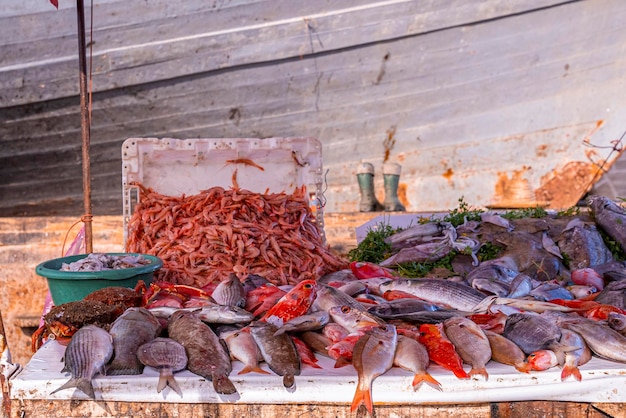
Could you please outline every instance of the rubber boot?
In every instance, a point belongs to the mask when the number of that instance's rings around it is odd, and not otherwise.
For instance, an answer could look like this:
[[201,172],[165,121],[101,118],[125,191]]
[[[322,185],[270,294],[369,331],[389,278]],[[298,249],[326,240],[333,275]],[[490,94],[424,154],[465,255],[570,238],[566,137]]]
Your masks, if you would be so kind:
[[404,206],[400,202],[398,196],[398,189],[401,166],[396,163],[385,163],[383,166],[383,174],[385,197],[383,204],[385,212],[397,212],[406,210]]
[[374,166],[370,163],[362,163],[357,170],[357,176],[361,197],[359,208],[360,212],[370,212],[381,211],[383,210],[383,206],[377,199],[374,192]]

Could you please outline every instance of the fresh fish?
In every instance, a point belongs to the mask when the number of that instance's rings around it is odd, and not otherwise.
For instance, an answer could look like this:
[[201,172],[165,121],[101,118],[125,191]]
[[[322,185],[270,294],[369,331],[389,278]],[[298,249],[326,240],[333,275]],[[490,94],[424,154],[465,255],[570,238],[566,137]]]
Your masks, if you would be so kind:
[[243,308],[246,302],[246,293],[243,285],[235,273],[230,273],[227,279],[220,282],[214,290],[211,295],[215,302],[221,305],[232,306]]
[[422,278],[412,279],[403,278],[399,279],[391,279],[379,285],[381,293],[383,293],[388,290],[400,290],[411,294],[429,302],[442,306],[446,306],[463,311],[471,311],[478,304],[486,298],[484,294],[464,284],[440,279]]
[[571,270],[581,269],[604,263],[609,262],[614,258],[605,243],[595,224],[584,222],[580,218],[575,218],[567,224],[567,225],[557,238],[556,241],[559,248],[562,253],[567,255],[567,267]]
[[577,381],[582,381],[582,377],[578,367],[585,364],[591,359],[592,355],[590,350],[581,335],[568,329],[563,328],[561,329],[562,335],[560,341],[563,345],[575,347],[580,347],[576,350],[569,351],[565,353],[565,359],[561,375],[562,382],[572,375]]
[[447,222],[429,222],[415,225],[393,234],[384,239],[385,243],[390,245],[394,248],[400,248],[415,243],[419,243],[431,241],[435,237],[441,236],[444,230],[453,228],[451,223]]
[[301,339],[315,352],[323,355],[329,357],[328,351],[326,347],[330,346],[332,343],[332,341],[322,333],[313,331],[306,331],[299,334],[300,339]]
[[544,349],[542,350],[538,350],[530,354],[527,359],[527,370],[532,371],[544,371],[554,367],[559,364],[556,353],[551,350]]
[[301,332],[305,331],[318,330],[324,327],[330,321],[330,314],[326,311],[316,311],[292,319],[283,324],[277,331],[277,336],[286,332]]
[[486,261],[484,262],[470,272],[467,277],[467,282],[474,288],[473,281],[477,279],[485,279],[498,282],[504,284],[510,284],[519,273],[517,266],[511,257],[500,257],[502,258]]
[[355,309],[365,310],[365,307],[359,302],[341,290],[325,285],[320,284],[317,286],[316,297],[313,305],[320,310],[328,311],[335,306],[343,306],[345,305]]
[[471,320],[464,317],[454,317],[444,321],[444,331],[446,335],[454,345],[457,352],[466,364],[470,364],[472,367],[469,373],[470,376],[481,375],[488,381],[488,373],[486,369],[486,365],[492,356],[489,340],[481,328]]
[[437,390],[441,391],[441,384],[427,372],[430,361],[426,348],[419,342],[407,336],[402,335],[398,335],[397,345],[394,357],[394,365],[408,371],[415,373],[412,383],[413,389],[417,390],[424,382]]
[[301,339],[294,335],[289,335],[295,345],[298,356],[303,364],[307,364],[312,367],[320,369],[322,368],[318,363],[318,361],[312,349]]
[[608,314],[608,318],[607,322],[610,327],[621,334],[626,336],[626,315],[616,312],[611,312]]
[[338,306],[332,307],[329,311],[330,316],[334,322],[340,325],[351,333],[366,328],[376,326],[384,326],[385,322],[376,316],[368,313],[367,311],[362,311],[346,305],[342,306]]
[[426,312],[424,311],[432,312],[442,309],[435,304],[425,301],[415,297],[408,298],[396,299],[372,306],[367,309],[369,313],[371,313],[380,317],[391,317],[418,312]]
[[193,312],[195,316],[205,322],[212,324],[233,324],[249,322],[254,318],[253,314],[241,308],[235,306],[217,305],[211,305],[198,308],[179,308],[162,306],[160,307],[150,308],[149,311],[157,317],[162,318],[170,318],[176,311]]
[[613,239],[620,244],[621,248],[626,252],[626,210],[621,206],[606,197],[597,195],[592,195],[587,198],[587,203],[593,214],[595,222]]
[[259,362],[263,359],[260,350],[250,332],[238,328],[232,329],[226,329],[218,328],[219,336],[227,345],[231,359],[241,361],[244,366],[238,374],[244,374],[252,372],[263,374],[270,374],[259,366]]
[[580,299],[591,295],[598,292],[598,289],[595,288],[595,286],[583,285],[571,285],[565,287],[572,295],[576,299]]
[[518,271],[524,273],[537,280],[542,281],[552,280],[558,277],[561,273],[564,267],[559,258],[544,249],[540,237],[527,232],[517,231],[507,234],[503,234],[498,236],[497,242],[506,246],[504,255],[509,256],[513,259],[518,267]]
[[276,326],[269,322],[255,321],[249,324],[250,332],[258,346],[263,358],[273,372],[283,377],[283,384],[285,388],[290,389],[295,388],[295,376],[300,374],[300,360],[294,343],[287,334],[274,335],[278,329]]
[[143,373],[143,365],[137,357],[137,351],[140,346],[157,337],[161,330],[161,325],[159,321],[151,312],[144,308],[140,307],[130,307],[113,322],[109,331],[113,339],[114,355],[112,362],[107,368],[107,374],[112,375],[137,375]]
[[211,328],[192,312],[180,310],[171,315],[168,326],[168,336],[185,347],[188,360],[187,370],[211,381],[216,392],[220,394],[233,394],[237,392],[236,388],[229,378],[232,367],[229,355]]
[[601,304],[610,305],[614,306],[623,310],[626,309],[626,280],[621,280],[608,283],[604,289],[596,296],[595,301]]
[[296,317],[306,314],[310,308],[316,297],[316,284],[315,280],[303,280],[296,285],[286,294],[277,301],[275,305],[271,307],[260,320],[271,323],[277,327],[281,327],[284,323]]
[[561,335],[561,329],[554,322],[547,318],[539,315],[522,313],[515,313],[508,316],[505,325],[503,335],[519,346],[522,351],[528,355],[538,350],[548,349],[562,355],[565,349],[559,342]]
[[352,402],[350,411],[354,413],[363,403],[370,414],[373,414],[372,389],[372,383],[376,378],[389,370],[393,365],[394,357],[397,345],[397,332],[395,326],[389,324],[384,327],[375,327],[368,330],[365,333],[357,342],[354,347],[352,363],[357,372],[358,380],[356,391]]
[[157,337],[139,347],[136,354],[140,362],[144,365],[157,369],[159,372],[159,380],[157,386],[157,392],[160,393],[167,385],[173,390],[182,398],[183,396],[182,392],[172,373],[185,369],[188,361],[185,349],[181,344],[170,338]]
[[439,260],[449,254],[453,249],[452,243],[446,240],[437,240],[430,242],[424,243],[410,247],[402,248],[397,252],[379,263],[382,267],[393,266],[410,262],[420,263],[427,262],[433,262]]
[[514,342],[499,334],[488,330],[483,330],[489,341],[492,354],[491,359],[497,362],[515,367],[518,371],[526,373],[528,372],[526,361],[526,355]]
[[560,326],[580,334],[589,348],[597,355],[606,359],[622,363],[626,363],[626,337],[622,335],[608,326],[596,321],[585,318],[560,318],[559,323]]
[[398,275],[394,270],[386,268],[374,263],[363,261],[355,261],[350,263],[350,268],[352,272],[357,279],[365,279],[381,277],[392,278]]
[[347,283],[358,280],[350,268],[346,268],[348,269],[344,269],[328,273],[321,277],[318,281],[318,285],[322,284],[327,285],[331,283]]
[[565,288],[561,285],[557,283],[551,282],[543,282],[532,290],[529,295],[538,300],[545,301],[556,299],[573,300],[574,298],[570,291]]
[[71,376],[70,380],[50,393],[53,394],[61,390],[75,387],[83,392],[91,399],[95,399],[95,394],[92,384],[92,380],[98,372],[104,372],[104,366],[111,358],[113,354],[113,343],[111,335],[103,329],[94,325],[86,325],[79,329],[72,337],[66,349],[64,356],[64,367],[61,372],[69,372]]
[[245,310],[252,313],[255,318],[267,312],[271,307],[275,305],[277,301],[287,294],[287,292],[276,286],[270,283],[266,284],[247,292]]
[[509,287],[509,293],[505,297],[512,298],[521,298],[529,295],[533,288],[533,283],[531,277],[523,273],[519,273],[512,281]]
[[481,222],[489,223],[504,228],[509,232],[514,230],[514,226],[510,221],[498,214],[488,212],[484,212],[480,214]]
[[341,291],[345,293],[350,296],[355,297],[353,296],[367,291],[367,285],[359,281],[353,281],[344,284],[337,288]]
[[510,291],[510,286],[505,283],[492,280],[494,279],[479,278],[475,278],[471,283],[473,288],[482,292],[486,294],[491,294],[504,297],[508,295]]
[[571,279],[574,284],[581,285],[593,286],[600,291],[603,290],[605,285],[603,277],[592,268],[588,267],[586,268],[576,269],[571,271]]
[[560,250],[560,249],[553,239],[545,232],[543,232],[542,237],[542,245],[545,250],[561,259],[562,261],[563,257]]
[[339,340],[332,342],[327,348],[328,355],[336,361],[334,368],[338,368],[343,367],[351,363],[353,356],[353,350],[358,340],[364,335],[366,330],[371,328],[362,328],[345,336]]
[[418,341],[427,349],[430,360],[450,371],[452,371],[457,378],[462,379],[469,379],[470,377],[463,368],[463,362],[460,356],[456,351],[455,347],[446,335],[444,329],[443,324],[422,324],[419,328],[419,336]]

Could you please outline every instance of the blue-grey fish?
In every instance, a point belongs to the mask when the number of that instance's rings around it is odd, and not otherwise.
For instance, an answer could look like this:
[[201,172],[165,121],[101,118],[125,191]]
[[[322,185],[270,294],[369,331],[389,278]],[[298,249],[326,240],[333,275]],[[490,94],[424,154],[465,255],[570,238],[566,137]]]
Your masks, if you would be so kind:
[[111,359],[113,352],[113,343],[111,335],[103,329],[94,325],[86,325],[78,330],[73,336],[65,351],[63,372],[69,372],[71,376],[70,380],[50,393],[53,394],[61,390],[75,387],[82,391],[91,399],[95,399],[95,394],[92,384],[92,380],[98,372],[103,373],[105,364]]
[[301,367],[300,360],[297,350],[293,341],[287,334],[274,335],[278,329],[275,325],[261,321],[255,321],[249,324],[250,332],[258,346],[263,358],[273,372],[283,377],[283,384],[285,388],[290,389],[295,388],[295,376],[300,374]]
[[188,361],[185,349],[181,344],[170,338],[158,337],[140,346],[137,351],[137,357],[142,364],[159,370],[159,380],[157,386],[157,392],[160,393],[167,385],[180,396],[184,397],[181,390],[172,373],[185,369]]
[[212,298],[220,305],[233,306],[241,308],[245,307],[246,297],[244,286],[235,273],[230,273],[227,279],[224,280],[219,283],[211,294]]
[[485,299],[485,295],[469,286],[464,284],[441,279],[423,278],[417,278],[413,279],[405,278],[391,279],[379,285],[381,294],[388,290],[400,290],[411,294],[419,298],[441,306],[446,306],[463,311],[472,311],[473,308]]

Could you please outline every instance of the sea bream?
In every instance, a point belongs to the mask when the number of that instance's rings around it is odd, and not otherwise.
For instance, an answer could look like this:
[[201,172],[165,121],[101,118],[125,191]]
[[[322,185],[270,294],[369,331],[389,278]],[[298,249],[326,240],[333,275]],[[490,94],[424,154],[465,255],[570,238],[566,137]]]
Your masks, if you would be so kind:
[[151,312],[144,308],[140,307],[130,307],[113,322],[109,331],[113,339],[114,355],[112,362],[107,368],[107,374],[112,375],[137,375],[143,373],[143,365],[138,359],[136,354],[139,347],[143,344],[157,337],[161,330],[161,326],[159,321]]
[[354,346],[352,363],[357,372],[358,378],[357,386],[351,406],[351,412],[356,411],[362,403],[372,415],[373,411],[372,390],[372,382],[379,376],[385,373],[392,367],[397,346],[398,335],[395,326],[389,324],[384,327],[375,327],[367,330],[364,336],[360,337]]
[[260,350],[249,331],[230,326],[222,326],[217,329],[218,335],[227,345],[231,359],[241,361],[244,366],[238,374],[244,374],[254,372],[264,374],[270,374],[259,366],[259,362],[263,360]]
[[111,335],[103,329],[94,325],[86,325],[78,330],[73,336],[66,349],[64,356],[64,367],[61,372],[69,372],[71,376],[70,380],[50,393],[53,394],[61,390],[75,387],[83,392],[91,399],[95,399],[95,395],[92,383],[92,380],[97,373],[103,373],[105,364],[111,359],[113,352],[113,341]]
[[182,345],[170,338],[158,337],[140,346],[137,351],[137,357],[143,365],[157,369],[159,372],[159,380],[157,384],[157,392],[160,393],[167,385],[179,395],[183,398],[183,394],[172,373],[185,369],[188,361],[185,349]]
[[471,320],[464,317],[454,317],[444,321],[444,330],[446,335],[454,345],[458,354],[460,355],[464,362],[471,365],[472,367],[469,373],[470,376],[481,375],[488,381],[488,374],[486,368],[486,364],[490,361],[492,354],[489,341],[482,329],[475,323]]
[[415,391],[424,383],[428,384],[435,389],[441,391],[441,384],[427,372],[430,361],[427,350],[422,344],[410,337],[402,335],[398,335],[397,347],[394,356],[394,365],[414,373],[414,377],[411,384]]
[[508,316],[505,325],[503,335],[518,345],[522,351],[528,355],[537,351],[546,349],[554,351],[561,365],[564,361],[564,353],[573,348],[566,346],[559,342],[561,335],[561,330],[554,321],[543,316],[535,314],[515,313]]
[[226,350],[210,327],[197,317],[194,312],[179,310],[171,315],[168,325],[168,336],[185,347],[188,360],[188,370],[211,381],[216,392],[220,394],[233,394],[237,392],[236,388],[229,378],[232,367],[230,357]]

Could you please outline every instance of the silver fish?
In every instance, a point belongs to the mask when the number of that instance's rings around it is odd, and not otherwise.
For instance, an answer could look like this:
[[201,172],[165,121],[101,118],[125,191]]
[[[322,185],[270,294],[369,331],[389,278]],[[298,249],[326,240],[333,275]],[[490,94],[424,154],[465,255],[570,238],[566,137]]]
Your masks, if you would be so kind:
[[466,364],[470,364],[472,367],[469,376],[480,375],[488,381],[488,373],[486,369],[486,364],[490,361],[492,354],[489,340],[481,328],[470,319],[463,317],[454,317],[444,321],[444,330],[447,337],[454,345],[457,352]]
[[536,351],[546,349],[563,352],[564,350],[559,341],[561,337],[561,329],[554,322],[547,318],[539,315],[520,313],[515,313],[508,316],[505,325],[503,335],[518,345],[522,351],[528,355]]
[[559,325],[564,328],[571,330],[581,335],[590,349],[597,355],[606,359],[622,363],[626,363],[626,337],[622,335],[608,326],[596,321],[580,317],[582,318],[559,318]]
[[533,289],[533,285],[531,277],[523,273],[519,273],[512,281],[509,287],[509,293],[505,297],[512,298],[520,298],[528,295]]
[[345,305],[343,306],[334,306],[328,311],[334,322],[340,325],[351,333],[361,330],[365,327],[378,326],[384,326],[385,322],[378,317],[367,312]]
[[430,361],[426,348],[419,342],[409,337],[402,335],[398,335],[397,340],[397,345],[394,357],[393,365],[415,373],[412,381],[412,385],[415,391],[424,383],[440,391],[442,390],[440,383],[430,375],[427,371]]
[[570,291],[561,285],[557,283],[551,282],[543,282],[532,290],[529,295],[538,300],[547,301],[556,299],[573,300],[574,298]]
[[61,372],[69,372],[71,376],[70,380],[50,393],[53,394],[61,390],[75,387],[82,391],[91,399],[95,399],[95,394],[92,384],[92,380],[98,372],[103,372],[105,364],[110,360],[113,354],[113,343],[111,335],[103,329],[94,325],[86,325],[78,330],[72,337],[66,349],[64,357],[64,367]]
[[561,252],[567,255],[567,267],[572,270],[585,268],[612,261],[613,257],[605,243],[595,224],[591,223],[587,223],[578,218],[573,218],[557,238],[557,244]]
[[300,374],[300,360],[295,345],[291,339],[287,334],[282,334],[278,336],[274,336],[278,328],[272,324],[260,321],[256,321],[249,324],[250,331],[261,352],[263,358],[273,372],[283,377],[283,384],[285,388],[290,389],[295,388],[295,376]]
[[527,373],[528,369],[526,363],[526,354],[521,350],[517,344],[505,337],[492,331],[484,330],[484,332],[488,339],[490,344],[492,355],[492,360],[503,364],[511,365],[519,371]]
[[158,337],[140,346],[137,351],[137,357],[142,364],[159,370],[159,380],[157,386],[157,392],[160,393],[167,385],[173,390],[182,398],[183,394],[172,373],[185,369],[188,361],[185,349],[181,344],[170,338]]
[[585,364],[591,359],[592,355],[590,350],[581,335],[568,329],[563,328],[561,329],[562,335],[560,341],[563,345],[575,347],[579,347],[579,349],[566,352],[561,377],[562,381],[566,380],[569,376],[573,376],[576,380],[581,381],[582,377],[578,368],[580,366]]
[[238,374],[244,374],[254,372],[264,374],[270,374],[259,366],[259,362],[263,359],[260,350],[250,332],[240,329],[221,329],[218,336],[227,344],[229,353],[232,359],[242,362],[244,366]]
[[205,322],[212,324],[232,324],[249,322],[254,318],[253,314],[241,308],[235,306],[217,305],[211,305],[197,308],[180,308],[163,306],[151,308],[148,310],[157,317],[166,319],[169,318],[177,311],[193,312],[198,318]]
[[356,309],[366,310],[364,306],[353,298],[340,290],[327,285],[318,284],[316,290],[316,298],[313,305],[320,310],[328,311],[334,306],[342,306],[346,305]]
[[626,337],[626,315],[616,312],[610,312],[608,315],[607,324],[613,329]]
[[112,362],[107,368],[107,374],[112,375],[137,375],[143,373],[143,365],[136,356],[137,349],[143,344],[157,337],[161,329],[161,325],[158,319],[149,311],[142,307],[130,307],[113,322],[109,331],[113,339],[114,355]]
[[381,294],[388,290],[400,290],[411,294],[419,298],[441,306],[446,306],[463,311],[471,311],[478,304],[485,299],[485,295],[478,291],[464,284],[441,279],[423,278],[411,279],[402,278],[398,279],[391,279],[379,285]]
[[358,382],[354,397],[352,402],[350,411],[354,413],[363,403],[371,415],[373,413],[372,390],[372,383],[379,376],[387,372],[392,367],[397,346],[398,335],[395,326],[389,324],[384,327],[376,327],[368,329],[362,337],[360,337],[354,346],[353,352],[352,363],[358,374]]
[[451,223],[447,222],[427,222],[429,223],[418,224],[391,235],[384,240],[386,243],[392,246],[392,248],[399,248],[416,243],[419,243],[431,241],[433,237],[441,236],[443,231],[452,227]]
[[595,222],[612,238],[619,243],[622,249],[626,252],[626,211],[624,208],[608,198],[603,196],[592,195],[587,198],[587,202],[594,216]]
[[198,318],[194,312],[179,310],[171,315],[168,325],[168,336],[184,346],[188,359],[188,370],[211,381],[216,392],[222,394],[233,394],[237,392],[236,388],[229,378],[232,367],[230,357],[217,336],[208,325]]
[[608,305],[612,305],[622,310],[626,309],[626,280],[621,280],[608,283],[600,293],[596,297],[594,300],[599,303]]
[[232,306],[242,308],[245,306],[246,298],[245,288],[235,273],[230,273],[227,279],[220,282],[214,290],[211,295],[215,302],[221,305]]
[[283,324],[277,331],[275,335],[279,335],[288,332],[301,332],[321,329],[329,322],[330,318],[329,312],[325,311],[317,311],[291,319]]

